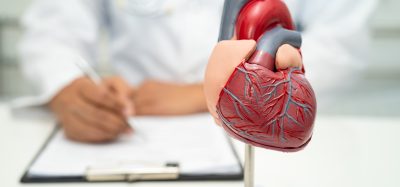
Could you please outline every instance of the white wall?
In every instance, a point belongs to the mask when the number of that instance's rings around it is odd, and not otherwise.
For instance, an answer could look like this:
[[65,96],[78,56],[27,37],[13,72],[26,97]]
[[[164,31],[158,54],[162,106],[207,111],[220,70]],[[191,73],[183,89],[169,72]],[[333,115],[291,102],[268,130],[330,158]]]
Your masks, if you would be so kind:
[[0,16],[6,16],[17,17],[21,15],[29,4],[30,2],[31,4],[32,0],[0,0]]
[[369,74],[374,77],[389,77],[396,78],[400,79],[400,0],[381,0],[378,8],[372,19],[371,26],[373,30],[373,52],[371,56]]

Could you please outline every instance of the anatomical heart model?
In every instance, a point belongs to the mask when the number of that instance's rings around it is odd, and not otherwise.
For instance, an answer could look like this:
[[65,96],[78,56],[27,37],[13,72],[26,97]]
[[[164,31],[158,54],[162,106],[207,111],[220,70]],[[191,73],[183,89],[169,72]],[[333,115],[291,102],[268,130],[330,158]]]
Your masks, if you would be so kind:
[[[296,151],[304,147],[310,141],[316,112],[316,103],[315,96],[310,84],[305,77],[303,67],[292,67],[284,69],[277,69],[275,65],[275,59],[278,48],[287,43],[297,49],[300,56],[301,36],[295,29],[289,12],[285,4],[280,0],[251,0],[247,1],[239,0],[226,0],[220,36],[220,40],[228,40],[233,38],[235,33],[238,40],[235,45],[229,45],[230,40],[220,42],[211,56],[207,69],[205,81],[205,89],[210,111],[216,119],[230,135],[246,143],[264,148],[289,152]],[[255,47],[254,40],[257,43]],[[226,49],[230,47],[235,49]]]
[[[225,0],[219,41],[210,58],[206,73],[204,86],[208,107],[216,122],[220,124],[229,135],[247,144],[264,148],[287,152],[297,151],[305,147],[311,139],[316,110],[316,102],[313,89],[305,77],[305,71],[303,66],[277,67],[276,63],[277,52],[285,53],[284,46],[291,45],[295,54],[284,54],[279,56],[297,56],[301,65],[301,35],[296,31],[287,7],[282,0]],[[296,58],[288,60],[295,64]],[[245,169],[248,175],[253,172]],[[245,183],[248,187],[253,185]],[[251,163],[245,167],[251,167]]]

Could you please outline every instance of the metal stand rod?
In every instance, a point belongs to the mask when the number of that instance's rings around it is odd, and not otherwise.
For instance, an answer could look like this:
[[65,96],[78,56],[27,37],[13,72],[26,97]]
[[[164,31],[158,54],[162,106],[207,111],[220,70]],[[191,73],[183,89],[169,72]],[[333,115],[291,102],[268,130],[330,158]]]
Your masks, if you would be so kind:
[[254,187],[254,149],[252,145],[246,144],[245,147],[245,153],[244,172],[244,179],[245,187]]

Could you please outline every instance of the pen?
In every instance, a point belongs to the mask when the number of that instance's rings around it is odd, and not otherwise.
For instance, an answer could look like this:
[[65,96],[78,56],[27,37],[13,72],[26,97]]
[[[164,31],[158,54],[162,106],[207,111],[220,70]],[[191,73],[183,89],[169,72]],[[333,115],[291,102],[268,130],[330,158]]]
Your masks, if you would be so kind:
[[78,57],[78,61],[75,63],[80,70],[90,79],[91,79],[95,84],[100,85],[102,81],[101,77],[97,74],[95,70],[90,66],[88,62],[83,59],[82,57]]
[[[82,57],[78,56],[78,61],[76,61],[76,65],[85,75],[86,76],[97,85],[101,85],[102,81],[102,79],[98,73],[90,66],[88,62],[83,59]],[[133,128],[130,122],[129,121],[128,117],[126,117],[126,120],[130,127]]]

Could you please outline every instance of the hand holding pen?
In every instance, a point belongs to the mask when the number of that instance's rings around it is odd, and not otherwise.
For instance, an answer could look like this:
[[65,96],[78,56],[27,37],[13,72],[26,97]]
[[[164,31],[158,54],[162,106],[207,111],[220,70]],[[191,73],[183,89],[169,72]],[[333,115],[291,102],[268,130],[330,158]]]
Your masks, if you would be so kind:
[[54,113],[64,129],[65,135],[72,140],[84,142],[95,143],[107,142],[114,140],[122,134],[132,133],[132,129],[127,121],[127,117],[133,114],[132,102],[129,101],[130,89],[129,85],[119,78],[113,77],[114,78],[101,79],[86,62],[81,60],[77,64],[86,75],[75,80],[63,89],[49,102],[49,106]]

